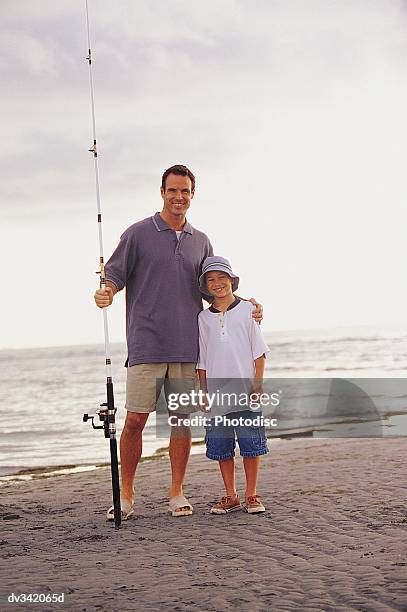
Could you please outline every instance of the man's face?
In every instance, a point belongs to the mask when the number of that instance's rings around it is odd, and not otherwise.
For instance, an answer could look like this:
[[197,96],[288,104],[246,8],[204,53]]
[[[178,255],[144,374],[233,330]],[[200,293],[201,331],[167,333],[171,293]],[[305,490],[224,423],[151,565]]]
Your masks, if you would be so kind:
[[166,184],[165,191],[161,186],[161,194],[164,204],[164,208],[169,214],[177,216],[184,216],[189,207],[194,194],[192,191],[192,185],[190,177],[171,174],[166,179]]
[[223,272],[219,271],[212,271],[206,273],[205,278],[206,284],[208,291],[211,295],[215,297],[222,298],[232,294],[232,280],[229,275]]

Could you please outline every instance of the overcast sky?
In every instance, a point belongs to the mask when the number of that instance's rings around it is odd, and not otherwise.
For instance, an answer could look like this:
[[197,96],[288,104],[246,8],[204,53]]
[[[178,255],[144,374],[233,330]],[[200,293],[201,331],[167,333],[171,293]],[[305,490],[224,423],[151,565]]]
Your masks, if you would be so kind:
[[[161,172],[174,163],[188,164],[197,176],[197,189],[188,218],[191,223],[208,234],[218,254],[228,257],[241,279],[240,295],[256,298],[265,305],[264,330],[316,328],[407,323],[407,293],[405,273],[407,98],[407,3],[401,0],[172,0],[123,0],[117,4],[106,0],[89,0],[93,55],[102,203],[106,257],[110,254],[125,227],[161,209],[159,190]],[[0,58],[2,137],[0,141],[0,251],[3,281],[0,348],[101,342],[103,332],[101,317],[91,298],[97,283],[98,251],[93,163],[90,152],[91,132],[84,0],[2,0],[0,7]],[[124,301],[119,298],[110,315],[112,340],[124,340]]]

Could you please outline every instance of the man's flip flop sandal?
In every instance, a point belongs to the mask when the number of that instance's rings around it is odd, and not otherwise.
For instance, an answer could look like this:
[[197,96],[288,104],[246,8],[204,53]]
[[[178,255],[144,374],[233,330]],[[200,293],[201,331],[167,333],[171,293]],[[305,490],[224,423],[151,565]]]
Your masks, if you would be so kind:
[[[123,500],[121,507],[121,517],[122,521],[124,521],[131,517],[134,513],[133,505],[131,505],[127,502]],[[107,512],[106,517],[108,521],[113,521],[114,519],[114,508],[112,505]]]
[[169,504],[168,512],[174,517],[181,516],[185,516],[192,515],[193,511],[193,508],[184,495],[180,495],[174,497],[170,499]]

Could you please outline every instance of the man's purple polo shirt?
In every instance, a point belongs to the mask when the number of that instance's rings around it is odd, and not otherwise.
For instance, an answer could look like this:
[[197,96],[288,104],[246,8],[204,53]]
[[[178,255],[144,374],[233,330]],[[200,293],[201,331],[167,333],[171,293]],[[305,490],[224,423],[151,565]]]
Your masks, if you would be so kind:
[[134,224],[124,232],[116,249],[106,265],[105,269],[106,279],[114,283],[119,291],[126,286],[126,330],[128,350],[128,365],[147,363],[174,362],[198,362],[198,315],[202,308],[202,298],[198,285],[202,264],[206,257],[213,255],[213,249],[207,236],[194,228],[186,221],[178,241],[176,232],[169,227],[157,211],[155,215]]

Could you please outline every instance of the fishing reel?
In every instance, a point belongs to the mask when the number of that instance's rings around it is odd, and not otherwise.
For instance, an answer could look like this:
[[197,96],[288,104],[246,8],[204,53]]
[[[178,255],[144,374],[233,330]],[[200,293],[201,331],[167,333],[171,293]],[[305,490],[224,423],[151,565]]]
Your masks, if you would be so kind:
[[[109,403],[105,402],[99,405],[101,409],[96,411],[96,415],[90,415],[86,413],[83,416],[83,422],[91,421],[93,429],[104,429],[104,434],[105,438],[109,438],[110,434],[109,423],[111,423],[111,418],[109,418],[108,404]],[[103,425],[95,425],[93,420],[99,416],[99,420],[103,422]],[[116,414],[117,408],[114,408],[114,414]]]

